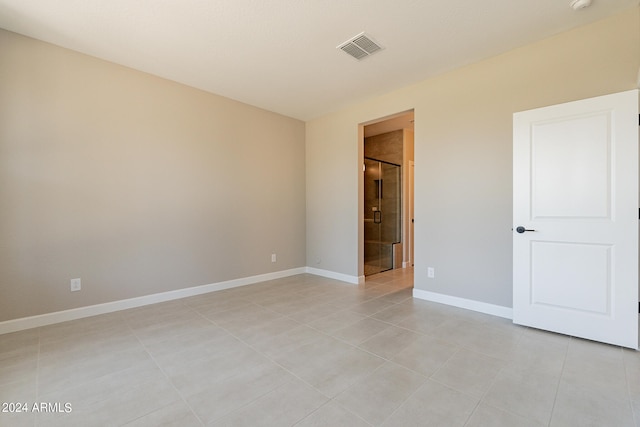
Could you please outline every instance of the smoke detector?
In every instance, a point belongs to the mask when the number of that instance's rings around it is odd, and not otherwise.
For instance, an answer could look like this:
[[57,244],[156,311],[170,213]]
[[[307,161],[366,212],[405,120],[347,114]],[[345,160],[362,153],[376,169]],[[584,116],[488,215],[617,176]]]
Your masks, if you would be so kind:
[[570,3],[570,7],[574,10],[579,10],[587,7],[591,5],[591,0],[570,0],[569,5]]
[[363,32],[337,46],[336,48],[341,50],[356,59],[361,60],[383,49],[383,47],[366,34]]

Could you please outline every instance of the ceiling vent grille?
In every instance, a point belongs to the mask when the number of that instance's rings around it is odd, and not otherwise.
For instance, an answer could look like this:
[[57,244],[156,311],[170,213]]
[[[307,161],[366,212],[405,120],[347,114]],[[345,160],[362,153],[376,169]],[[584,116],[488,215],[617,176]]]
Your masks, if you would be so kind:
[[382,47],[369,36],[363,32],[336,47],[358,60],[361,60],[383,49]]

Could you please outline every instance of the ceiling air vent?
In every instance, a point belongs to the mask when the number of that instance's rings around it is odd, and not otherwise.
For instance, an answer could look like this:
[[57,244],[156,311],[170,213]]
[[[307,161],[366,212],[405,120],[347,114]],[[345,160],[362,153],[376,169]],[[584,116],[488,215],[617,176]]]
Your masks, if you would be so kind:
[[363,32],[336,47],[340,49],[351,56],[358,60],[360,60],[382,50],[382,47],[371,38]]

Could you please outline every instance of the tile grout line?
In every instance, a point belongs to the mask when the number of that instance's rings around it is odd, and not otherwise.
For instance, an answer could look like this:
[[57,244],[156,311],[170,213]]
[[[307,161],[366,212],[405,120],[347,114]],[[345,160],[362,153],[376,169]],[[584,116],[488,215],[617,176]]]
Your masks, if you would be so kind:
[[[195,412],[192,407],[188,403],[183,395],[175,386],[173,382],[159,364],[153,356],[149,351],[147,347],[142,341],[134,329],[133,329],[128,320],[123,318],[123,320],[126,324],[130,331],[136,338],[153,363],[159,370],[171,386],[176,392],[182,401],[186,406],[198,422],[204,427],[206,425]],[[127,421],[129,423],[144,417],[158,411],[163,408],[158,408],[140,416],[134,419]],[[196,311],[182,302],[182,305],[192,312],[195,312],[199,315]],[[210,322],[212,320],[206,319]]]
[[[324,404],[301,419],[295,422],[297,424],[324,406],[333,401],[341,407],[364,421],[371,426],[371,424],[348,409],[339,404],[335,399],[339,395],[348,389],[360,380],[360,379],[351,384],[335,396],[328,396],[320,390],[278,362],[272,357],[259,350],[228,329],[212,320],[207,318],[196,309],[195,311],[200,315],[225,331],[235,338],[267,359],[294,377],[310,387],[328,399]],[[255,302],[254,304],[271,311],[297,323],[301,326],[307,327],[331,339],[334,339],[354,349],[359,350],[390,363],[398,366],[402,366],[388,359],[352,344],[344,341],[339,338],[297,320],[289,315],[277,312],[261,305]],[[229,413],[237,412],[264,396],[274,391],[277,387],[262,395]],[[290,351],[294,351],[298,348],[316,341],[316,340],[309,343],[304,343],[295,347]],[[336,314],[334,313],[312,320],[314,321],[323,319]],[[364,379],[380,368],[379,367],[363,377]],[[335,312],[349,311],[349,307]],[[366,301],[367,302],[385,296],[383,295]],[[286,331],[276,335],[277,336],[287,333]],[[410,368],[402,367],[413,372]],[[393,307],[399,303],[392,303]],[[365,315],[365,319],[371,317]],[[425,376],[416,372],[418,375]]]
[[[634,409],[634,404],[631,393],[631,388],[629,380],[630,373],[628,369],[628,364],[627,359],[628,359],[625,355],[625,349],[621,349],[624,367],[626,385],[628,401],[629,405],[631,409],[632,420],[636,426],[640,425],[640,414],[636,414],[636,412]],[[636,352],[639,350],[635,350]]]
[[[431,377],[437,370],[433,372],[430,376],[426,376],[423,374],[408,367],[402,365],[392,360],[382,356],[374,353],[366,349],[362,348],[357,345],[347,342],[338,337],[336,337],[330,334],[307,325],[313,329],[327,336],[353,348],[354,349],[362,351],[368,354],[381,359],[386,363],[390,363],[396,366],[401,367],[426,379],[425,383],[432,378]],[[381,425],[387,420],[407,401],[423,386],[420,386],[406,397],[382,422]],[[387,324],[391,326],[398,326],[393,324],[370,317],[390,307],[386,307],[386,308],[371,314],[364,318],[371,318]],[[358,380],[350,385],[344,390],[339,393],[330,400],[334,401],[336,397],[350,388],[360,380]],[[416,333],[422,336],[426,336],[426,334],[408,329],[402,328],[410,332]],[[461,346],[454,344],[459,348],[446,360],[448,361],[455,354],[460,350]],[[364,376],[364,379],[368,377],[380,368],[382,365],[373,371]],[[351,411],[341,405],[336,401],[337,404],[342,408],[347,410],[352,413]],[[373,338],[383,331],[373,336],[366,340]],[[394,303],[393,307],[396,306],[401,303]],[[335,333],[341,329],[339,329],[333,332]],[[441,367],[447,362],[445,361]],[[366,420],[363,420],[369,424]]]
[[322,405],[313,411],[308,414],[304,417],[296,422],[292,427],[298,426],[302,422],[307,419],[320,410],[331,403],[334,403],[349,413],[366,423],[369,427],[374,427],[374,425],[365,420],[357,414],[342,406],[339,402],[335,401],[335,397],[330,399]]
[[[420,375],[424,377],[426,377],[426,381],[419,387],[418,387],[403,400],[394,410],[389,413],[387,417],[384,418],[380,424],[381,425],[382,425],[387,421],[392,418],[394,414],[398,412],[406,403],[429,381],[431,380],[431,376],[427,377],[425,375],[418,373]],[[410,370],[414,373],[415,371]]]
[[[470,414],[465,423],[465,427],[467,425],[481,404],[484,404],[501,411],[529,420],[529,418],[523,416],[504,409],[498,408],[492,405],[487,404],[484,400],[487,395],[493,386],[497,381],[499,377],[505,370],[506,366],[502,366],[499,370],[482,395],[479,399],[477,404],[473,411]],[[522,335],[518,336],[518,341],[522,340]],[[475,351],[464,347],[462,347],[470,351]],[[510,362],[504,361],[505,365]],[[477,354],[483,354],[482,352]],[[490,357],[492,356],[484,355]]]
[[[423,383],[419,386],[404,399],[381,421],[379,425],[383,424],[395,414],[399,409],[430,380],[430,377],[402,365],[391,360],[383,358],[387,362],[385,363],[390,363],[396,366],[407,370],[419,376],[424,379]],[[370,377],[372,374],[382,368],[383,364],[367,375],[366,378]],[[345,390],[345,391],[352,387],[355,383]]]
[[569,337],[569,341],[566,347],[564,357],[562,363],[562,368],[561,368],[556,387],[553,403],[547,424],[550,427],[556,407],[557,400],[561,382],[564,375],[564,371],[566,363],[569,350],[571,344],[575,337]]
[[[328,398],[327,402],[319,407],[322,407],[331,400],[331,398],[323,393],[315,387],[279,363],[250,344],[246,342],[222,325],[216,324],[217,327],[219,327],[228,333],[233,337],[271,362],[295,378],[301,381],[323,396]],[[216,421],[239,411],[249,406],[254,402],[271,393],[281,387],[290,382],[288,379],[285,383],[275,387],[233,410],[213,421]],[[303,419],[296,421],[296,424],[300,422]]]
[[[323,406],[333,399],[327,396],[315,387],[276,361],[239,337],[231,331],[220,324],[208,318],[196,310],[193,310],[199,315],[226,332],[231,336],[268,360],[286,372],[302,382],[329,400],[318,408],[316,410]],[[288,379],[285,383],[275,387],[240,406],[213,421],[219,420],[234,413],[236,413],[252,404],[254,402],[271,393],[281,387],[290,382]],[[307,326],[293,319],[290,319],[297,322],[301,326]],[[297,425],[302,419],[311,414],[307,414],[306,416],[296,422]],[[191,410],[193,408],[185,402]]]

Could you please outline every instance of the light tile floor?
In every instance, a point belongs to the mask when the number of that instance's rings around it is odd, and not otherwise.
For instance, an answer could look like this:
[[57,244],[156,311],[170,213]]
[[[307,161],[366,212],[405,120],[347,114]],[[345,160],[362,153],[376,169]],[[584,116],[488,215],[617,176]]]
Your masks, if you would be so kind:
[[[160,426],[220,426],[233,425],[256,426],[627,426],[640,427],[640,352],[516,326],[507,320],[412,298],[413,272],[405,268],[369,277],[365,285],[355,286],[311,275],[301,275],[184,299],[0,336],[0,398],[5,410],[16,410],[8,404],[28,403],[27,412],[0,412],[0,426]],[[33,412],[33,403],[51,404],[46,411]],[[71,412],[49,412],[70,403]]]

